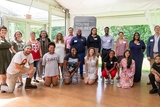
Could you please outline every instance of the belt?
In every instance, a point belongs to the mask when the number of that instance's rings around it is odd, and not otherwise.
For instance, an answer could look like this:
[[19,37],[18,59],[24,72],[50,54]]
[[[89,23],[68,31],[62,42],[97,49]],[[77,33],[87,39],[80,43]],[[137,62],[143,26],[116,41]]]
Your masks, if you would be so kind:
[[110,50],[112,49],[107,49],[103,48],[103,50],[111,51]]

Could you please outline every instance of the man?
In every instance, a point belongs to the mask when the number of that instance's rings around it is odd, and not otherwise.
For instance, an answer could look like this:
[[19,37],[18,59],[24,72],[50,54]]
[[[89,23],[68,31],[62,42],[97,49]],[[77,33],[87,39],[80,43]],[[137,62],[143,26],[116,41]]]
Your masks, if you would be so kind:
[[[24,47],[24,51],[21,51],[14,55],[14,56],[8,68],[7,69],[7,85],[9,86],[3,85],[1,85],[1,92],[12,92],[14,91],[17,79],[19,76],[20,75],[24,73],[28,74],[29,77],[27,78],[26,79],[25,89],[36,88],[38,87],[36,86],[31,84],[31,79],[35,72],[35,67],[34,69],[33,62],[34,62],[33,58],[31,54],[31,50],[32,48],[30,44],[26,44]],[[27,63],[29,63],[29,68],[28,68],[24,65]]]
[[69,35],[65,37],[65,41],[66,49],[66,53],[69,53],[70,51],[69,52],[70,48],[70,42],[73,37],[73,28],[71,27],[70,26],[68,30],[69,34]]
[[83,74],[83,68],[85,53],[85,51],[87,47],[86,46],[86,38],[82,36],[82,33],[80,29],[78,29],[77,32],[77,36],[76,36],[71,39],[70,46],[72,46],[76,48],[78,52],[77,52],[79,56],[81,61],[80,66],[80,71],[81,79],[84,79]]
[[102,52],[101,50],[102,58],[102,71],[104,68],[104,64],[103,63],[104,59],[107,55],[110,50],[114,50],[114,37],[110,35],[109,34],[109,27],[105,27],[104,29],[105,33],[105,35],[101,37],[101,44]]
[[[158,25],[157,24],[154,28],[155,34],[148,39],[147,48],[146,53],[147,51],[147,58],[150,63],[150,67],[152,67],[152,64],[153,66],[155,56],[160,55],[160,26]],[[152,84],[153,85],[151,81],[150,79],[150,82],[146,84],[148,85]],[[148,78],[152,79],[150,77]]]

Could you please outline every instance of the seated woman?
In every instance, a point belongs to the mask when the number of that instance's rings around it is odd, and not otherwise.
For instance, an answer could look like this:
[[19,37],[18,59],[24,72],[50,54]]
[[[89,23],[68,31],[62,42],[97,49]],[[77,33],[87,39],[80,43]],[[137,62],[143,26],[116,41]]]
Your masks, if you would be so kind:
[[117,58],[115,57],[115,53],[112,49],[111,52],[110,50],[107,56],[104,60],[104,70],[102,72],[102,76],[105,77],[107,84],[109,81],[109,73],[111,76],[110,84],[112,84],[114,83],[114,78],[116,75],[117,69],[116,65],[117,67]]
[[120,75],[120,80],[118,84],[117,82],[117,86],[123,88],[129,88],[133,86],[133,82],[135,71],[135,64],[134,60],[132,60],[131,56],[131,52],[128,50],[127,49],[124,53],[124,58],[121,60],[119,68],[122,68],[122,71]]
[[54,52],[55,48],[55,44],[54,42],[50,42],[48,45],[48,48],[49,52],[44,55],[43,58],[42,65],[44,66],[45,70],[45,80],[44,84],[49,87],[51,86],[52,83],[54,87],[55,86],[58,84],[59,69],[58,66],[59,68],[59,55]]
[[70,53],[65,56],[64,61],[64,66],[63,75],[62,73],[63,77],[64,83],[67,85],[71,83],[76,84],[78,83],[78,79],[77,72],[80,65],[80,58],[77,54],[77,51],[75,47],[71,47],[70,52]]
[[85,69],[86,73],[84,82],[85,84],[89,84],[92,85],[95,81],[97,77],[98,69],[98,58],[96,57],[96,53],[95,49],[91,47],[91,48],[88,49],[88,52],[86,57],[85,58]]
[[[158,54],[155,58],[155,63],[152,65],[151,72],[149,75],[149,78],[152,85],[152,89],[148,92],[151,94],[157,93],[158,92],[159,97],[160,95],[160,57]],[[159,89],[157,89],[157,87],[155,83],[156,82],[157,82],[159,86]]]

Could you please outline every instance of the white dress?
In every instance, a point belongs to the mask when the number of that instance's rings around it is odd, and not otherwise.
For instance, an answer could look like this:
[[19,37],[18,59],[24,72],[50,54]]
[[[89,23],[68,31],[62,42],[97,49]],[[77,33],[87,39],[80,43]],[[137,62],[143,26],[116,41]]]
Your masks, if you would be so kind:
[[58,41],[58,43],[56,43],[55,53],[57,53],[58,54],[60,59],[59,58],[59,63],[63,63],[65,55],[65,44],[63,43],[60,42],[62,41]]
[[96,68],[96,63],[98,59],[97,56],[95,59],[89,60],[88,61],[87,57],[85,57],[85,60],[88,66],[87,70],[88,68],[88,77],[86,78],[91,79],[96,79],[97,75],[95,75],[97,67]]

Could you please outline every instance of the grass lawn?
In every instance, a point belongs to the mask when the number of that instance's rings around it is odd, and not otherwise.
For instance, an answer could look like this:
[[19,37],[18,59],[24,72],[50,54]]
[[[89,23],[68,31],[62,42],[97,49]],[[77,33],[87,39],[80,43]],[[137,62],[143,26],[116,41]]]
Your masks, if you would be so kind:
[[[146,59],[148,58],[144,58],[142,68],[142,72],[151,72],[149,71],[150,67],[150,64],[148,60]],[[99,67],[101,67],[101,64],[99,64]]]

